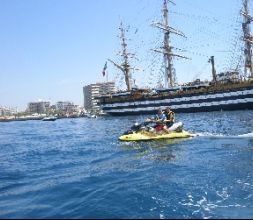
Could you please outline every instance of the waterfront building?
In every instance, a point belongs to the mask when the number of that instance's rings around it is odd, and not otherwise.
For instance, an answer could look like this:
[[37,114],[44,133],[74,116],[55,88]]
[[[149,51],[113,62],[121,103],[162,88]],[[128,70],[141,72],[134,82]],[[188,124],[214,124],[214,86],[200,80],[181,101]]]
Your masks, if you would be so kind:
[[0,116],[11,116],[16,114],[17,112],[17,108],[9,107],[2,107],[1,105],[0,110]]
[[46,101],[40,101],[36,102],[32,102],[28,103],[28,106],[27,111],[31,113],[36,113],[40,114],[47,113],[50,109],[50,102]]
[[60,111],[71,112],[71,111],[75,111],[76,107],[73,102],[65,101],[60,101],[56,103],[56,109]]
[[104,95],[109,95],[107,94],[115,93],[116,89],[115,86],[115,82],[105,82],[103,83],[99,83],[87,85],[88,86],[83,87],[84,101],[84,105],[85,109],[95,111],[100,111],[100,108],[98,104],[98,100],[95,98]]
[[64,101],[58,101],[55,106],[55,110],[57,111],[59,115],[64,116],[68,116],[66,117],[73,116],[77,116],[81,114],[81,113],[85,113],[85,109],[82,107],[78,105],[76,105],[72,102],[66,101],[62,102]]

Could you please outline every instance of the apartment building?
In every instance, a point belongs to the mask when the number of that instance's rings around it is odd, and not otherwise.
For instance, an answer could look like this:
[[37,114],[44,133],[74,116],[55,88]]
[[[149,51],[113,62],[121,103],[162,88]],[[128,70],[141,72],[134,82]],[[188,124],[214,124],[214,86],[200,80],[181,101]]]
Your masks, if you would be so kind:
[[27,111],[31,113],[35,113],[42,114],[48,112],[50,108],[50,102],[44,101],[40,101],[36,102],[32,102],[28,103],[28,106]]
[[101,83],[91,84],[84,87],[83,86],[84,102],[84,108],[88,110],[99,111],[100,109],[99,105],[98,104],[98,100],[95,98],[103,95],[113,93],[115,93],[116,89],[115,86],[115,82],[104,82],[106,83]]

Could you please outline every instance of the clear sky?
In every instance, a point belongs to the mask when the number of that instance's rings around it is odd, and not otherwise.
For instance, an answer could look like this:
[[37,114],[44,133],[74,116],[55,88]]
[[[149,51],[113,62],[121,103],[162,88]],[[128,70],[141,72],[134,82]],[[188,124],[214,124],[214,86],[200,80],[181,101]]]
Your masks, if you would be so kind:
[[[150,49],[160,47],[163,39],[161,31],[150,26],[152,22],[161,20],[161,12],[163,0],[0,0],[0,106],[9,106],[16,107],[20,110],[25,110],[28,102],[41,100],[50,100],[53,105],[58,101],[72,101],[76,104],[83,105],[83,86],[93,83],[106,81],[102,74],[102,70],[107,58],[120,62],[117,55],[120,49],[119,34],[119,24],[122,19],[125,26],[130,28],[127,34],[129,52],[135,53],[139,61],[133,59],[132,64],[142,70],[133,73],[137,85],[141,87],[146,86],[155,86],[161,74],[162,56],[154,53]],[[176,6],[170,5],[170,25],[183,31],[187,37],[186,39],[176,36],[171,37],[171,44],[176,47],[182,49],[174,52],[190,57],[189,61],[178,59],[174,60],[178,82],[182,83],[199,78],[203,80],[211,78],[211,68],[208,60],[211,55],[215,56],[217,72],[227,70],[237,65],[242,45],[240,38],[242,36],[239,12],[242,6],[242,0],[174,0]],[[121,75],[109,62],[107,71],[109,80],[116,80],[118,88],[124,88]]]

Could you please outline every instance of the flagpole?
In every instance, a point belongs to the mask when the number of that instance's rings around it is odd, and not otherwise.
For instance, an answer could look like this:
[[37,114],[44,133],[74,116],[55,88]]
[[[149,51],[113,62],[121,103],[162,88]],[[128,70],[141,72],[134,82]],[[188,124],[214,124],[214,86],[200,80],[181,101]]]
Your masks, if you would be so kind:
[[107,70],[107,60],[105,64],[102,72],[103,76],[107,75],[106,76],[106,80],[108,83],[108,74],[106,70]]

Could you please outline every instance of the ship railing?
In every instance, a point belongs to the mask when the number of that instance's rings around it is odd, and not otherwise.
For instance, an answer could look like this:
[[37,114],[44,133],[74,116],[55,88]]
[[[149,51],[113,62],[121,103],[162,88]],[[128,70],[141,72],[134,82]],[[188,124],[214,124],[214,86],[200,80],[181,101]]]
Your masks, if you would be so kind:
[[253,78],[252,81],[240,82],[236,82],[228,84],[222,84],[224,83],[210,85],[208,86],[202,86],[188,87],[183,89],[172,91],[167,90],[156,92],[158,93],[151,93],[153,92],[148,93],[142,92],[144,93],[135,93],[131,96],[121,96],[115,97],[114,95],[113,99],[107,97],[106,103],[120,102],[124,102],[131,101],[135,100],[135,101],[143,99],[145,100],[150,99],[164,98],[169,96],[173,98],[179,96],[188,95],[201,94],[211,94],[219,92],[229,92],[235,90],[239,88],[246,88],[252,86],[253,86]]

